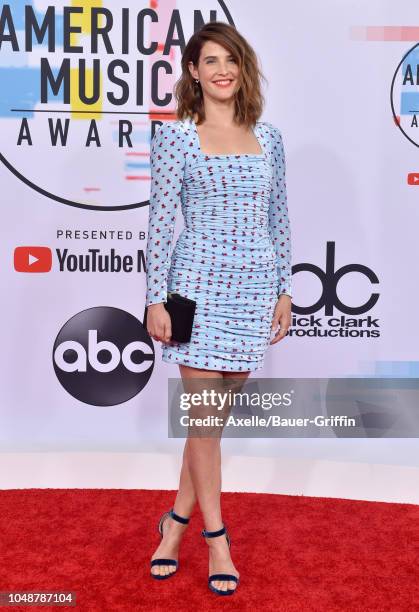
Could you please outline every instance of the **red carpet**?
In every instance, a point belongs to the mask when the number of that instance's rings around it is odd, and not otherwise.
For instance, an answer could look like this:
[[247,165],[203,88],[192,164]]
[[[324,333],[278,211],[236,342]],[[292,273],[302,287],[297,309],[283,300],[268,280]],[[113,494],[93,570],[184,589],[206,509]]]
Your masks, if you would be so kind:
[[[199,507],[195,509],[181,548],[179,574],[165,581],[158,581],[149,577],[149,559],[160,539],[156,526],[161,513],[171,507],[176,492],[139,490],[28,489],[0,491],[1,538],[0,591],[49,590],[76,591],[77,609],[82,612],[153,611],[198,609],[202,611],[224,608],[230,610],[322,611],[419,611],[419,506],[412,505],[262,494],[222,493],[223,517],[232,538],[232,556],[242,579],[236,594],[227,597],[217,596],[207,588],[208,562],[207,546],[199,531],[203,528]],[[52,610],[63,609],[55,607],[19,607],[13,610]]]

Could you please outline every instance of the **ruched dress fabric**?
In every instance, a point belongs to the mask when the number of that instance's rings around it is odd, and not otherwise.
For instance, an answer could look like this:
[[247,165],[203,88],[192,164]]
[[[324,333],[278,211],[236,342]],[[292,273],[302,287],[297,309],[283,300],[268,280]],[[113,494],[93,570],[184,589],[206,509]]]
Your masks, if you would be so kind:
[[[157,128],[151,143],[151,181],[148,232],[146,254],[146,305],[167,301],[167,291],[176,292],[197,302],[191,341],[184,343],[162,343],[162,358],[165,362],[218,371],[252,371],[262,368],[269,343],[274,308],[280,294],[285,293],[291,296],[291,235],[287,203],[284,149],[280,130],[268,122],[257,122],[253,131],[261,147],[261,154],[207,154],[202,152],[195,122],[190,118],[166,123]],[[177,210],[180,202],[184,225],[170,256]]]

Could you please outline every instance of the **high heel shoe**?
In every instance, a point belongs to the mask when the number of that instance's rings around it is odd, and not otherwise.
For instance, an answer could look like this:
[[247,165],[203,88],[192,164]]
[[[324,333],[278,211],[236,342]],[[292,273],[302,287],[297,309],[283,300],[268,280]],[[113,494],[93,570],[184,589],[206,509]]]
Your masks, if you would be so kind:
[[[166,575],[155,574],[150,572],[152,577],[158,579],[163,579],[168,578],[177,573],[178,568],[179,566],[178,561],[174,559],[156,558],[151,561],[151,567],[158,565],[172,565],[176,566],[176,570]],[[188,524],[190,519],[181,516],[175,513],[172,508],[168,511],[163,513],[160,519],[158,526],[158,531],[163,539],[163,528],[162,530],[163,523],[169,516],[173,519],[183,524]]]
[[[211,590],[216,593],[222,595],[230,595],[234,593],[237,589],[238,585],[240,581],[238,577],[233,574],[223,573],[218,573],[208,576],[208,585]],[[229,548],[231,548],[231,540],[228,533],[225,524],[221,529],[216,531],[208,531],[204,528],[201,532],[203,536],[211,538],[220,536],[225,534]],[[218,589],[211,584],[211,582],[217,580],[234,581],[237,583],[235,588],[233,589],[222,590]]]

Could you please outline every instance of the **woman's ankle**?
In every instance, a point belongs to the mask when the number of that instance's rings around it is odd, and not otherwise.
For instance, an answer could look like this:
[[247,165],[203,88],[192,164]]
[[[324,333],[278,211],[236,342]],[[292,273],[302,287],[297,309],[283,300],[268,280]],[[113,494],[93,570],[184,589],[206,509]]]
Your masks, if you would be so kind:
[[225,527],[223,520],[220,516],[212,516],[211,519],[205,520],[204,519],[204,524],[205,526],[204,531],[214,533],[214,532],[218,532],[224,529]]
[[209,538],[205,538],[205,539],[207,543],[211,548],[220,549],[220,550],[226,547],[229,548],[225,536],[219,536],[221,537]]
[[[173,506],[172,510],[174,514],[181,518],[185,520],[189,520],[192,513],[193,507],[193,505],[191,509],[189,506],[179,507],[181,508],[176,508],[176,506]],[[181,522],[183,521],[178,521]]]
[[177,521],[173,519],[169,516],[165,521],[165,524],[163,524],[163,535],[176,536],[182,537],[187,528],[189,524],[184,524]]

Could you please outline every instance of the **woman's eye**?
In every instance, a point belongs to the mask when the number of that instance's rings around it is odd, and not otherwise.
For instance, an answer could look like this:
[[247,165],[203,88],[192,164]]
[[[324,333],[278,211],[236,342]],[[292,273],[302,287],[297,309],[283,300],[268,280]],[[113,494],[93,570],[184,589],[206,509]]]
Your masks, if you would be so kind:
[[[230,61],[231,61],[235,63],[236,63],[236,60],[234,58],[230,58],[229,62]],[[214,60],[207,60],[206,64],[207,62],[207,64],[210,63],[214,63]]]

